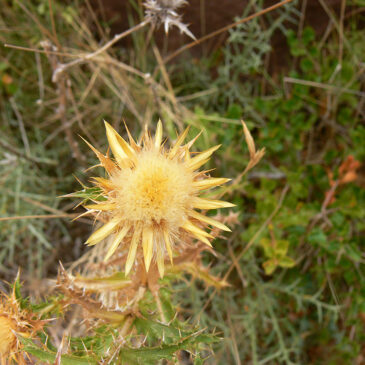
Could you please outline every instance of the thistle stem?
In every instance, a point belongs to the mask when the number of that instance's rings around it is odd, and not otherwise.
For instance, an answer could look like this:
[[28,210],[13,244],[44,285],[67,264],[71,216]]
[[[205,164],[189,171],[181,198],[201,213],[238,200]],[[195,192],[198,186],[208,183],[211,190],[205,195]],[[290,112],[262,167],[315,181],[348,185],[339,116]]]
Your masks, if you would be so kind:
[[132,316],[128,316],[125,321],[122,328],[121,329],[119,336],[122,338],[123,338],[127,335],[130,328],[133,323],[134,318]]
[[157,306],[157,308],[159,312],[162,323],[166,324],[167,323],[166,318],[164,314],[161,301],[159,297],[158,292],[154,292],[156,293],[153,293]]

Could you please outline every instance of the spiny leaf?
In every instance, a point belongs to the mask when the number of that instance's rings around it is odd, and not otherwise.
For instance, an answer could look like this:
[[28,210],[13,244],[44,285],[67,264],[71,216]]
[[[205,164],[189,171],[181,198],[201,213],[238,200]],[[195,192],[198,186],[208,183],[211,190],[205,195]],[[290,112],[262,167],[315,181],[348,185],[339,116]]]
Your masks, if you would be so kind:
[[182,339],[180,343],[166,345],[166,344],[156,347],[147,347],[135,349],[122,349],[121,354],[122,363],[127,364],[131,363],[144,364],[155,364],[157,360],[164,359],[172,359],[175,352],[185,349],[186,350],[197,344],[208,344],[213,343],[219,341],[219,339],[213,335],[207,335],[196,332],[187,337]]
[[[46,362],[55,362],[56,356],[58,354],[47,350],[38,348],[31,339],[20,338],[21,342],[25,345],[23,351],[34,356],[40,360]],[[97,364],[97,360],[90,358],[92,357],[65,355],[61,355],[61,365],[81,365],[86,364],[88,365]]]
[[165,317],[168,322],[172,321],[175,316],[175,312],[174,307],[171,301],[171,293],[166,289],[162,288],[161,290],[160,288],[160,295],[162,307]]
[[119,272],[107,277],[100,277],[90,278],[79,276],[74,277],[74,282],[76,285],[91,291],[106,291],[104,290],[113,291],[118,290],[123,288],[130,284],[131,284],[131,280],[127,280],[124,273]]
[[103,194],[103,190],[99,187],[89,187],[87,188],[83,188],[85,189],[63,196],[64,197],[81,198],[85,200],[83,200],[83,204],[90,200],[95,201],[104,201],[108,200],[101,194]]

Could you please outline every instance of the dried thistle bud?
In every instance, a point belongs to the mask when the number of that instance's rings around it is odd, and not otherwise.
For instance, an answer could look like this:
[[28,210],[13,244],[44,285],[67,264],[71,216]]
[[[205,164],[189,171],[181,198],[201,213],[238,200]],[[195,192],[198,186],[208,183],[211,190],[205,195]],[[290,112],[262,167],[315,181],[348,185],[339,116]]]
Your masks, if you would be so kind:
[[195,210],[208,210],[235,206],[228,202],[204,198],[199,196],[202,192],[223,184],[230,180],[225,178],[211,178],[203,171],[197,170],[207,162],[211,156],[220,146],[213,147],[201,153],[192,155],[189,150],[197,138],[183,145],[189,129],[187,129],[179,136],[173,146],[168,149],[163,141],[162,123],[159,121],[154,139],[146,131],[141,144],[137,144],[129,134],[129,144],[107,123],[105,123],[109,143],[115,158],[115,162],[90,145],[109,175],[109,179],[101,178],[94,178],[94,182],[101,192],[100,199],[85,207],[106,223],[91,235],[86,243],[92,246],[110,237],[108,250],[104,259],[108,260],[120,246],[128,250],[125,266],[126,276],[130,272],[135,262],[143,264],[140,258],[144,258],[144,269],[148,272],[152,263],[157,265],[160,276],[164,276],[164,266],[165,258],[173,262],[173,253],[179,245],[185,245],[191,236],[211,247],[210,239],[214,237],[203,229],[208,225],[227,231],[231,230],[222,223]]
[[250,156],[250,160],[248,165],[245,170],[246,173],[248,171],[258,164],[264,155],[265,153],[265,148],[263,148],[257,151],[255,145],[254,140],[244,121],[241,121],[246,141],[249,151]]
[[186,4],[187,4],[187,0],[146,0],[143,4],[146,9],[145,14],[146,19],[150,19],[156,26],[163,24],[166,34],[168,34],[169,28],[171,26],[175,26],[180,29],[181,32],[184,33],[193,39],[196,40],[195,36],[191,33],[186,24],[182,23],[180,15],[176,11],[181,7]]

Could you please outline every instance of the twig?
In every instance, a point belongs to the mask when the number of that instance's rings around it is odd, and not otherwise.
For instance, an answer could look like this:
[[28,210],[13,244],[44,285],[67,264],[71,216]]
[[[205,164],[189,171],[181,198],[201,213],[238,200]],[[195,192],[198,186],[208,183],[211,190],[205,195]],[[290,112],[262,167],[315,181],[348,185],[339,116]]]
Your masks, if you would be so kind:
[[67,217],[70,218],[78,216],[80,214],[74,214],[76,213],[70,214],[64,213],[66,214],[58,214],[38,215],[19,216],[7,217],[0,217],[0,221],[11,221],[15,220],[34,219],[42,219],[59,218],[63,218]]
[[44,81],[43,77],[42,66],[40,57],[39,53],[35,53],[36,64],[37,68],[38,79],[39,91],[39,99],[37,100],[37,104],[43,104],[44,98]]
[[116,43],[121,39],[134,32],[142,28],[150,23],[150,19],[146,19],[140,23],[124,32],[117,34],[109,41],[103,46],[97,50],[91,53],[89,53],[77,59],[65,64],[59,64],[54,70],[52,78],[52,82],[57,82],[60,76],[66,69],[81,63],[88,61],[102,53],[108,49]]
[[346,0],[342,0],[341,3],[340,19],[339,39],[339,52],[338,61],[340,65],[342,64],[343,54],[343,47],[344,29],[344,17],[346,4]]
[[363,97],[365,96],[365,92],[339,87],[336,86],[323,83],[306,80],[289,77],[284,77],[284,83],[291,83],[320,88],[325,89],[333,93],[346,93],[358,96]]
[[164,63],[160,53],[158,49],[154,44],[152,48],[160,69],[162,76],[167,88],[171,95],[172,102],[175,108],[176,108],[177,103],[173,87],[170,80]]
[[44,159],[42,159],[36,157],[28,156],[23,153],[19,151],[14,147],[6,142],[4,140],[0,139],[0,146],[10,151],[16,155],[20,157],[33,162],[37,164],[41,163],[42,164],[56,165],[58,163],[54,160]]
[[158,290],[156,293],[154,290],[153,295],[154,296],[157,306],[157,308],[159,312],[162,323],[166,324],[167,323],[165,315],[163,311],[162,305],[161,301],[159,297]]
[[[342,39],[342,43],[346,46],[349,52],[351,52],[351,46],[347,40],[343,35],[341,36],[341,26],[338,21],[337,22],[336,15],[330,9],[326,1],[322,0],[318,0],[321,5],[328,16],[332,22],[338,33],[340,35],[340,39]],[[357,64],[358,60],[355,53],[353,53],[354,58]]]
[[23,142],[26,156],[29,157],[30,155],[30,147],[28,139],[26,133],[22,117],[17,106],[13,97],[11,98],[10,99],[10,103],[17,118],[21,135]]
[[[57,83],[56,82],[57,88],[58,97],[59,105],[57,111],[59,119],[64,127],[65,125],[65,131],[66,139],[69,145],[74,157],[81,164],[83,164],[85,160],[85,156],[81,154],[77,143],[74,139],[74,137],[71,129],[68,125],[66,113],[67,107],[67,88],[66,84],[67,80],[66,77],[60,77]],[[51,66],[54,71],[59,67],[59,62],[57,56],[46,53],[48,58]],[[42,41],[41,46],[47,51],[52,51],[53,45],[48,41]]]
[[64,211],[50,207],[38,201],[32,199],[26,196],[20,196],[20,198],[29,203],[33,205],[41,208],[45,210],[46,211],[56,214],[66,214]]
[[206,96],[212,94],[217,93],[219,89],[215,87],[213,87],[213,88],[201,91],[188,95],[180,96],[176,98],[178,101],[183,102]]
[[227,31],[233,28],[238,25],[246,22],[251,20],[264,14],[272,11],[292,1],[293,0],[285,0],[274,5],[260,11],[237,21],[224,27],[210,33],[204,36],[197,40],[187,44],[183,46],[164,59],[165,64],[170,61],[177,56],[187,50],[207,40]]
[[59,45],[59,43],[56,30],[56,26],[55,23],[53,10],[52,5],[52,0],[48,0],[49,10],[49,15],[51,20],[52,32],[55,40],[55,44],[56,43],[58,47]]
[[22,46],[18,46],[10,44],[5,43],[4,46],[6,48],[10,48],[24,51],[28,52],[32,52],[41,54],[50,55],[65,56],[70,57],[74,57],[76,58],[80,56],[74,54],[61,52],[53,50],[49,50],[49,51],[32,48]]
[[132,316],[128,316],[124,323],[122,328],[121,329],[119,333],[119,337],[124,337],[126,336],[128,331],[133,323],[134,319],[134,317]]
[[23,1],[16,0],[16,3],[27,15],[28,16],[34,21],[42,32],[43,34],[50,38],[56,43],[57,43],[57,39],[51,34],[47,28],[42,25],[42,24],[32,12],[30,12],[28,8],[24,5]]

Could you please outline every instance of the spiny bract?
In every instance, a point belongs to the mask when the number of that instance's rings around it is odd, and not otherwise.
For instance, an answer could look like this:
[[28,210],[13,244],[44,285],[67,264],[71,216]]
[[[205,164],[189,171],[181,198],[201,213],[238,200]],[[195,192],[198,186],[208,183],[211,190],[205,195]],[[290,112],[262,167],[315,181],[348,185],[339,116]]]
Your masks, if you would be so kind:
[[183,146],[189,127],[182,133],[171,148],[167,148],[163,142],[162,124],[159,120],[154,139],[146,131],[140,144],[135,143],[128,130],[129,144],[105,121],[107,136],[116,163],[90,145],[109,175],[109,179],[94,177],[94,183],[100,188],[105,199],[86,206],[89,212],[98,214],[103,213],[105,224],[91,235],[86,243],[93,246],[109,236],[112,238],[104,261],[111,257],[121,243],[129,246],[125,267],[126,276],[130,271],[135,261],[139,257],[138,250],[140,243],[142,247],[145,267],[148,273],[151,263],[156,263],[161,277],[164,273],[164,259],[168,256],[172,264],[174,247],[183,242],[187,234],[210,246],[209,238],[214,238],[199,226],[210,225],[229,232],[227,226],[194,210],[207,210],[234,206],[230,203],[198,197],[200,192],[225,183],[230,179],[222,178],[211,178],[203,171],[196,171],[208,161],[213,153],[219,146],[213,147],[203,152],[192,156],[190,149],[196,138]]
[[18,336],[30,339],[37,339],[37,332],[42,330],[47,321],[40,320],[38,315],[21,308],[20,304],[16,297],[14,285],[12,293],[8,296],[4,293],[0,291],[0,364],[3,365],[14,363],[24,365],[30,363],[24,358],[27,356],[22,350],[23,346]]
[[181,17],[176,11],[181,7],[187,4],[187,0],[146,0],[143,4],[146,10],[145,15],[146,19],[150,19],[155,25],[163,24],[165,29],[165,33],[168,34],[170,26],[175,26],[179,28],[182,33],[184,33],[196,41],[195,37],[188,28],[186,24],[182,23]]

